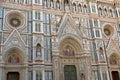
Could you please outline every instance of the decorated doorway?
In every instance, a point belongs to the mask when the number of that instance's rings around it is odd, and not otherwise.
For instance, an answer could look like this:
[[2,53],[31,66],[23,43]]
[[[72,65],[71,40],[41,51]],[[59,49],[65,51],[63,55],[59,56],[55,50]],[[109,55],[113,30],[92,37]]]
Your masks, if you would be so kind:
[[19,75],[20,76],[18,72],[8,72],[7,75],[7,80],[20,80],[19,77],[20,79]]
[[73,65],[65,65],[64,68],[64,76],[65,80],[77,80],[76,69],[77,68]]
[[119,76],[119,72],[117,71],[112,71],[112,80],[120,80]]
[[112,80],[120,80],[119,73],[119,66],[120,62],[119,64],[120,58],[119,59],[120,56],[118,54],[114,53],[112,54],[111,54],[110,58],[109,62],[110,60],[110,64],[111,72]]

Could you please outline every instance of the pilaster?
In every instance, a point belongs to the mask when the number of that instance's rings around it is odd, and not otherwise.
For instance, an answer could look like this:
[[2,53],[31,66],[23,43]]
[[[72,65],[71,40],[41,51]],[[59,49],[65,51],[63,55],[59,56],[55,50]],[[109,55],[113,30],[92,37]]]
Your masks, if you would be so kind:
[[60,80],[60,69],[59,71],[60,67],[60,63],[59,56],[59,51],[58,50],[54,50],[53,53],[53,80]]
[[28,80],[28,68],[26,68],[25,71],[24,75],[25,73],[25,80]]
[[92,73],[91,64],[90,55],[88,54],[84,54],[83,57],[84,57],[85,67],[85,76],[86,80],[92,80],[92,75],[91,71]]
[[33,80],[36,80],[36,73],[34,69],[33,72]]
[[3,77],[3,73],[2,72],[3,70],[0,66],[0,80],[4,80],[2,79]]
[[43,68],[42,73],[42,80],[45,80],[45,70]]

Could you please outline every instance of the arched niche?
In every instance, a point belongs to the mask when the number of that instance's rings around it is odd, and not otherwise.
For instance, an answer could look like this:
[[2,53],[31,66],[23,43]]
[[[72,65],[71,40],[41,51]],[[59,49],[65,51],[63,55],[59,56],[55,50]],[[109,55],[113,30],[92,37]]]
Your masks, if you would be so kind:
[[68,44],[64,46],[62,52],[63,55],[66,56],[75,56],[75,50],[73,46],[69,44]]
[[25,61],[25,57],[22,51],[18,48],[14,47],[15,48],[10,48],[5,54],[3,57],[3,59],[6,65],[7,64],[21,64]]
[[110,65],[118,65],[119,63],[119,58],[120,56],[114,53],[110,55],[109,60]]
[[36,56],[38,56],[39,55],[40,57],[41,53],[41,44],[39,43],[37,43],[36,48]]
[[63,39],[60,44],[60,51],[61,55],[66,56],[75,56],[80,54],[82,50],[81,48],[81,44],[80,46],[79,42],[77,42],[77,40],[71,37],[67,37]]
[[99,57],[100,61],[105,61],[104,51],[102,47],[100,47],[99,50]]

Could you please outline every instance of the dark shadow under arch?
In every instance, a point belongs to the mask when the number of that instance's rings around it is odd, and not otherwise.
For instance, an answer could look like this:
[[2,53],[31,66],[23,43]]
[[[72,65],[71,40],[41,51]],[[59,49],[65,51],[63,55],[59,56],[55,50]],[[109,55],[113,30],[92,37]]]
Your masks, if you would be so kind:
[[112,76],[112,80],[120,80],[119,73],[118,71],[113,71],[111,72]]

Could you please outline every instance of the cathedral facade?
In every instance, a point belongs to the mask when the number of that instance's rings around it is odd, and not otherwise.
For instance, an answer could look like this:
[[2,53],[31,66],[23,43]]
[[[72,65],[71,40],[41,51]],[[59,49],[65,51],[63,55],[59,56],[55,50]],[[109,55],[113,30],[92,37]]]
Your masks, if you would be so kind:
[[120,80],[120,0],[0,0],[0,80]]

